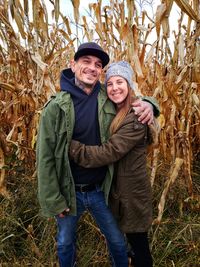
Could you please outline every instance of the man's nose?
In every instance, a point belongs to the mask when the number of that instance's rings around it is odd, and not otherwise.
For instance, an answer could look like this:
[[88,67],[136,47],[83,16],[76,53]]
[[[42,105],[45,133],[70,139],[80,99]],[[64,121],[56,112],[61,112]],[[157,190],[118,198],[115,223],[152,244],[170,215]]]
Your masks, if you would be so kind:
[[96,68],[95,64],[91,63],[89,66],[89,68],[93,71],[97,70],[96,69]]

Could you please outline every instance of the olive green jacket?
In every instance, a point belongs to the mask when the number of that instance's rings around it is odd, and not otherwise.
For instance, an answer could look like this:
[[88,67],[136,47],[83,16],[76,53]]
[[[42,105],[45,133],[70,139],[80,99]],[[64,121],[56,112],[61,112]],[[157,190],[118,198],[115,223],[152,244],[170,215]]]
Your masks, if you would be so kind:
[[[54,216],[62,212],[64,209],[69,208],[71,216],[76,214],[76,203],[74,183],[70,167],[68,155],[68,151],[72,136],[75,121],[75,117],[73,103],[70,95],[66,92],[59,92],[52,100],[48,102],[43,111],[41,116],[38,136],[37,141],[36,158],[36,162],[38,182],[38,197],[41,208],[41,215],[48,217]],[[103,144],[108,138],[110,124],[115,114],[115,109],[112,103],[108,99],[104,88],[101,88],[98,98],[98,116],[99,120],[101,140]],[[108,201],[108,196],[112,180],[113,172],[113,165],[109,166],[107,174],[102,187],[104,191],[106,200]]]
[[113,213],[117,220],[122,231],[126,233],[141,232],[147,232],[152,222],[152,197],[151,186],[146,167],[146,152],[148,144],[151,140],[152,137],[148,126],[140,123],[132,110],[125,118],[115,133],[110,137],[108,141],[100,146],[87,146],[77,141],[72,140],[70,148],[70,157],[77,163],[82,166],[89,168],[98,167],[116,162],[114,176],[110,196],[109,203]]

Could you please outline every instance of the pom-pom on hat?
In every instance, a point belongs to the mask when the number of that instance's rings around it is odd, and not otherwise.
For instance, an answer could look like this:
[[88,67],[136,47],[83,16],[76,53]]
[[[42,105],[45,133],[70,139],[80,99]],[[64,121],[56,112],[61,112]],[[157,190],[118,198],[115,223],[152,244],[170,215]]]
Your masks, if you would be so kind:
[[123,78],[127,81],[131,88],[132,89],[134,90],[133,78],[134,74],[133,70],[129,63],[126,61],[117,61],[119,62],[111,63],[109,66],[106,73],[105,81],[105,85],[107,85],[107,81],[108,81],[110,77],[115,76],[119,76]]
[[78,48],[78,49],[76,53],[75,52],[74,59],[75,61],[79,59],[79,58],[83,56],[90,55],[98,57],[102,62],[102,66],[103,68],[108,64],[109,60],[109,56],[99,45],[94,42],[88,42],[81,44]]

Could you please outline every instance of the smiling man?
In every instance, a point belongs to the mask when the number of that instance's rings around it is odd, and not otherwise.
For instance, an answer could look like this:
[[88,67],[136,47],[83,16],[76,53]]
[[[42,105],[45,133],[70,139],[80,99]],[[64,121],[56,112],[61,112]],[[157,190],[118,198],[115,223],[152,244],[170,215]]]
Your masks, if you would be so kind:
[[[37,164],[38,186],[38,195],[42,214],[47,217],[55,217],[58,226],[57,241],[57,249],[59,261],[61,267],[71,267],[76,265],[76,237],[77,223],[83,212],[87,210],[91,213],[98,225],[101,231],[105,236],[110,253],[113,266],[118,267],[128,267],[128,262],[126,248],[123,235],[119,229],[107,204],[113,173],[113,166],[106,166],[95,168],[84,168],[69,160],[68,153],[70,143],[72,138],[86,145],[99,145],[105,142],[109,136],[109,128],[112,120],[116,114],[115,107],[107,97],[105,89],[99,81],[100,76],[104,67],[109,63],[109,56],[100,46],[93,42],[89,42],[80,45],[71,64],[71,68],[64,70],[61,74],[61,80],[60,82],[61,90],[45,107],[41,116],[37,145]],[[152,108],[150,103],[141,101],[139,105],[147,116],[145,120],[152,119]]]
[[75,84],[80,88],[85,91],[86,94],[90,94],[93,89],[93,88],[99,79],[100,76],[102,71],[102,61],[98,58],[94,56],[82,56],[76,61],[72,61],[71,66],[72,71],[75,73]]

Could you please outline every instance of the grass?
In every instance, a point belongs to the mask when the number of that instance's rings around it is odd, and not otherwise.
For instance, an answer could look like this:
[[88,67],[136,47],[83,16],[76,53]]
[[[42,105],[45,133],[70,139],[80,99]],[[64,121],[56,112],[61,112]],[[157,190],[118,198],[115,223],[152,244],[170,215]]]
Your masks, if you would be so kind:
[[[0,197],[0,205],[0,266],[4,267],[23,266],[43,267],[48,266],[57,267],[58,263],[56,255],[56,243],[55,239],[56,231],[56,226],[54,220],[47,220],[38,216],[38,207],[36,193],[36,179],[24,173],[28,172],[21,169],[13,176],[7,176],[8,189],[12,196],[10,200]],[[149,233],[152,252],[155,267],[200,267],[200,241],[200,218],[198,210],[193,209],[189,206],[176,200],[173,196],[177,195],[178,190],[175,186],[170,192],[162,220],[159,225],[153,225]],[[85,267],[110,267],[105,240],[89,213],[85,213],[80,222],[78,227],[77,242],[77,250],[78,266]],[[154,214],[156,215],[157,210],[156,206],[159,199],[161,185],[157,182],[154,187]],[[194,182],[196,193],[198,193],[200,180],[198,167],[194,174]]]
[[200,247],[199,240],[200,232],[199,215],[195,214],[188,216],[184,216],[183,218],[174,220],[173,219],[169,220],[163,221],[161,225],[157,226],[153,226],[151,231],[152,239],[152,243],[151,243],[153,254],[154,262],[155,266],[164,267],[164,266],[189,267],[196,267],[200,266]]

